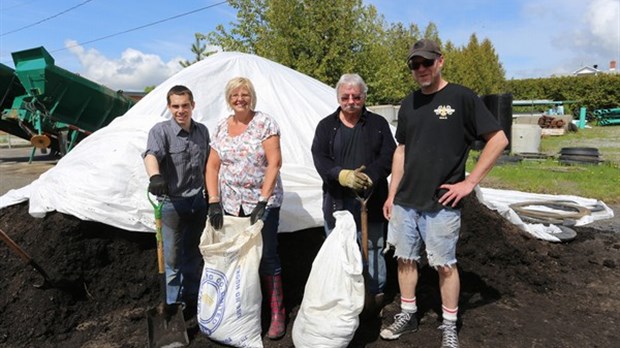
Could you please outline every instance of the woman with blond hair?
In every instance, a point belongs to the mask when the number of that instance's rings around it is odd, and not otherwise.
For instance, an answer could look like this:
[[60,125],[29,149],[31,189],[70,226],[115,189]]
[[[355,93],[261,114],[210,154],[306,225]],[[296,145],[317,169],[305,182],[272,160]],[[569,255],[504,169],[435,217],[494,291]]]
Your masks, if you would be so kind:
[[284,310],[280,259],[277,252],[277,233],[279,222],[280,207],[283,199],[283,189],[279,172],[282,161],[280,145],[280,128],[272,117],[260,111],[255,110],[257,100],[255,90],[250,80],[244,77],[235,77],[228,82],[225,89],[226,100],[233,113],[219,122],[212,138],[210,154],[205,176],[208,195],[208,214],[210,224],[216,229],[222,229],[224,214],[242,217],[249,216],[252,224],[260,219],[265,223],[262,229],[263,253],[259,269],[263,291],[271,310],[271,322],[266,336],[271,339],[278,339],[285,335],[285,308]]

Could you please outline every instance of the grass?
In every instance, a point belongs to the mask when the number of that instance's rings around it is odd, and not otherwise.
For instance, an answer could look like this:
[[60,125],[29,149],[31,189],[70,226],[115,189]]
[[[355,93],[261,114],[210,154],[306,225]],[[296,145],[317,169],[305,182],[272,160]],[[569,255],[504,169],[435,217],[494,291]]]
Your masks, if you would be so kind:
[[[546,136],[541,139],[540,153],[550,156],[544,160],[524,160],[519,163],[496,165],[480,185],[484,187],[515,190],[524,192],[573,195],[601,200],[607,204],[620,204],[620,126],[608,126],[582,129],[574,133],[570,133],[560,136]],[[598,165],[563,165],[557,161],[560,151],[564,147],[593,147],[598,148],[600,157],[605,161]],[[479,154],[477,151],[472,151],[467,164],[467,170],[471,171]]]

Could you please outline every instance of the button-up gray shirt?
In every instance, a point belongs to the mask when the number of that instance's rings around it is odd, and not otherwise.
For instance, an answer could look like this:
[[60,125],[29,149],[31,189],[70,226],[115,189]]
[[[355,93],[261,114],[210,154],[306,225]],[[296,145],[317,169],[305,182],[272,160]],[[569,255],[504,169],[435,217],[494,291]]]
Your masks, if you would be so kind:
[[157,158],[160,172],[167,182],[170,197],[191,197],[199,193],[204,187],[205,180],[204,175],[206,163],[210,149],[209,144],[210,140],[208,130],[205,125],[192,120],[189,133],[181,128],[173,118],[169,120],[160,122],[154,125],[149,132],[146,150],[143,154],[143,158],[150,154]]

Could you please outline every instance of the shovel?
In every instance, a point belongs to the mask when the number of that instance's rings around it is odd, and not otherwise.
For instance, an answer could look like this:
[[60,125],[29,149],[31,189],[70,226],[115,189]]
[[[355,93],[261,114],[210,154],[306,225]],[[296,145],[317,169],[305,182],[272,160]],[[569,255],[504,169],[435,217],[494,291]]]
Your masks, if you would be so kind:
[[369,288],[370,276],[368,268],[368,222],[367,203],[373,191],[360,193],[356,192],[356,198],[360,203],[361,217],[360,215],[361,229],[361,245],[363,264],[363,271],[365,290],[364,308],[361,315],[364,317],[373,314],[376,310],[376,305],[374,295],[370,293]]
[[42,282],[35,283],[33,286],[36,288],[48,288],[52,287],[52,282],[50,278],[46,272],[33,260],[29,254],[14,241],[3,231],[0,228],[0,238],[8,245],[10,249],[20,257],[28,265],[32,267],[42,276]]
[[147,190],[147,197],[154,209],[155,215],[156,232],[158,265],[158,270],[160,281],[162,304],[147,310],[148,340],[148,348],[163,347],[182,347],[188,345],[189,341],[182,309],[180,305],[176,304],[167,304],[166,299],[166,285],[161,218],[162,216],[162,207],[166,197],[157,204],[153,202]]

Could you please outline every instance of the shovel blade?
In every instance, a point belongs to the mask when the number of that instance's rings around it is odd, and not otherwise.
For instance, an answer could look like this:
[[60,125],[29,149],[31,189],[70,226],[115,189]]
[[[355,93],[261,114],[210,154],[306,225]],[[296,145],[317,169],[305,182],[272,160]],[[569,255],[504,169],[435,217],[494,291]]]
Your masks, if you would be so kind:
[[164,310],[160,306],[147,310],[148,338],[148,348],[165,348],[183,347],[188,345],[189,341],[182,309],[178,306],[175,308]]

